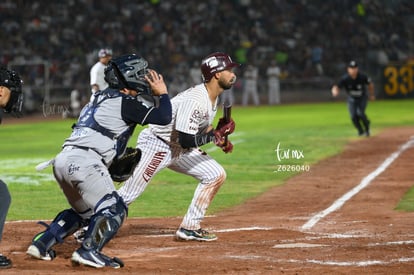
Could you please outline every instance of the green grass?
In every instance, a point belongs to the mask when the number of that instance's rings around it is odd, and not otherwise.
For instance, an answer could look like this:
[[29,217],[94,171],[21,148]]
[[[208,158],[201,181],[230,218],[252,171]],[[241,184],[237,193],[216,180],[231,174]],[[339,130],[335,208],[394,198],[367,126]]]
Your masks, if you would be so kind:
[[[235,145],[232,154],[225,154],[210,144],[203,147],[227,170],[227,180],[212,203],[208,215],[224,209],[239,204],[266,191],[270,188],[282,184],[295,173],[291,172],[274,172],[279,164],[310,165],[330,156],[340,153],[346,143],[355,138],[356,132],[349,119],[345,101],[334,103],[286,105],[254,107],[233,107],[232,114],[236,122],[236,131],[230,138]],[[0,150],[0,176],[8,184],[12,197],[12,203],[7,220],[30,219],[52,219],[58,211],[68,207],[66,200],[53,178],[51,167],[37,173],[34,168],[39,162],[50,159],[59,151],[64,140],[71,131],[72,120],[60,120],[26,124],[4,125],[0,126],[0,139],[2,143]],[[165,170],[158,174],[145,191],[130,207],[129,213],[130,217],[159,217],[184,215],[193,195],[197,182],[190,177]],[[412,125],[414,104],[413,100],[370,101],[367,112],[372,122],[372,135],[388,127]],[[285,151],[297,150],[303,153],[303,157],[296,159],[289,158],[279,162],[275,151],[278,145]],[[134,146],[140,127],[138,127],[129,145]],[[408,195],[407,201],[412,200],[414,195]]]
[[396,210],[407,211],[414,211],[414,189],[412,186],[408,191],[402,198],[398,205],[397,204]]

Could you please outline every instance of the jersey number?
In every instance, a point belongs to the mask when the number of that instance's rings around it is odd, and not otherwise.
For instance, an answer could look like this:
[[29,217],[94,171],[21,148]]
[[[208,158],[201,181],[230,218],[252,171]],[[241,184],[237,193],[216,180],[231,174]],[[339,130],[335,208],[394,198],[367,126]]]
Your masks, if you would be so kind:
[[414,86],[413,76],[414,76],[413,70],[413,66],[405,65],[400,67],[394,66],[389,66],[385,67],[384,72],[385,81],[384,88],[385,93],[389,96],[393,96],[399,94],[406,95],[413,92]]

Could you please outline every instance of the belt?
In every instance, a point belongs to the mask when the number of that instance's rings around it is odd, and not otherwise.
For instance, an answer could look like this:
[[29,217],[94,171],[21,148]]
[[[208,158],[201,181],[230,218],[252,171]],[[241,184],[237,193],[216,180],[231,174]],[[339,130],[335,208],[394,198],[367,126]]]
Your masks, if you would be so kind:
[[75,149],[79,149],[82,150],[87,151],[91,150],[96,152],[97,151],[90,149],[92,148],[81,146],[72,145],[68,145],[63,147],[65,148],[63,149],[71,150]]
[[[96,151],[88,147],[73,145],[66,145],[68,146],[64,146],[64,149],[72,150],[74,149],[78,149],[86,151],[89,151],[90,150],[97,154],[97,155],[103,157]],[[106,167],[106,163],[102,157],[101,159],[101,160],[104,164]]]

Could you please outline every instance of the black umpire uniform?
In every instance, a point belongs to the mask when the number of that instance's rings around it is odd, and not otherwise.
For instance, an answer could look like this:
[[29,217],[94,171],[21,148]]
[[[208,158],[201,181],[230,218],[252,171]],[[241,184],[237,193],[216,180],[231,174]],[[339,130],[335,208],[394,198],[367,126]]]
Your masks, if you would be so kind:
[[349,113],[353,124],[357,130],[360,137],[361,135],[370,136],[370,121],[365,112],[369,99],[373,100],[375,99],[374,86],[370,78],[365,74],[358,71],[358,65],[356,61],[350,61],[347,68],[347,74],[343,75],[337,84],[333,85],[332,90],[332,94],[335,98],[339,93],[340,89],[345,89],[348,96],[348,101],[347,99]]
[[[19,75],[15,72],[11,70],[4,68],[0,68],[0,110],[3,109],[7,113],[11,113],[17,116],[20,116],[22,109],[23,103],[22,86],[22,82]],[[11,197],[8,189],[6,184],[0,179],[0,240],[1,242],[4,225],[11,201]],[[4,255],[0,254],[0,268],[10,268],[12,264],[11,260]],[[1,123],[1,113],[0,115],[0,125]]]

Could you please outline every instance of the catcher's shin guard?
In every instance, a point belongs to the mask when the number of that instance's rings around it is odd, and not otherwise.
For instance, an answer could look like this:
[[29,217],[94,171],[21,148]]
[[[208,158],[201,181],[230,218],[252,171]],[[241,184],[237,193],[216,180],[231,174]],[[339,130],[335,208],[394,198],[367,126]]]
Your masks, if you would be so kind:
[[39,233],[33,238],[32,243],[42,255],[45,255],[51,251],[52,246],[56,244],[57,242],[62,243],[64,238],[74,233],[78,229],[82,226],[83,220],[74,210],[70,209],[66,209],[59,213],[55,218],[49,226],[43,222],[38,222],[48,228],[44,231]]
[[91,217],[90,223],[87,231],[85,234],[85,238],[82,244],[82,247],[87,250],[92,250],[101,251],[105,244],[109,242],[115,235],[122,224],[124,220],[127,215],[127,207],[120,196],[114,191],[112,194],[108,194],[101,200],[100,204],[106,204],[110,200],[114,199],[117,201],[115,203],[109,206],[99,210],[98,212]]

